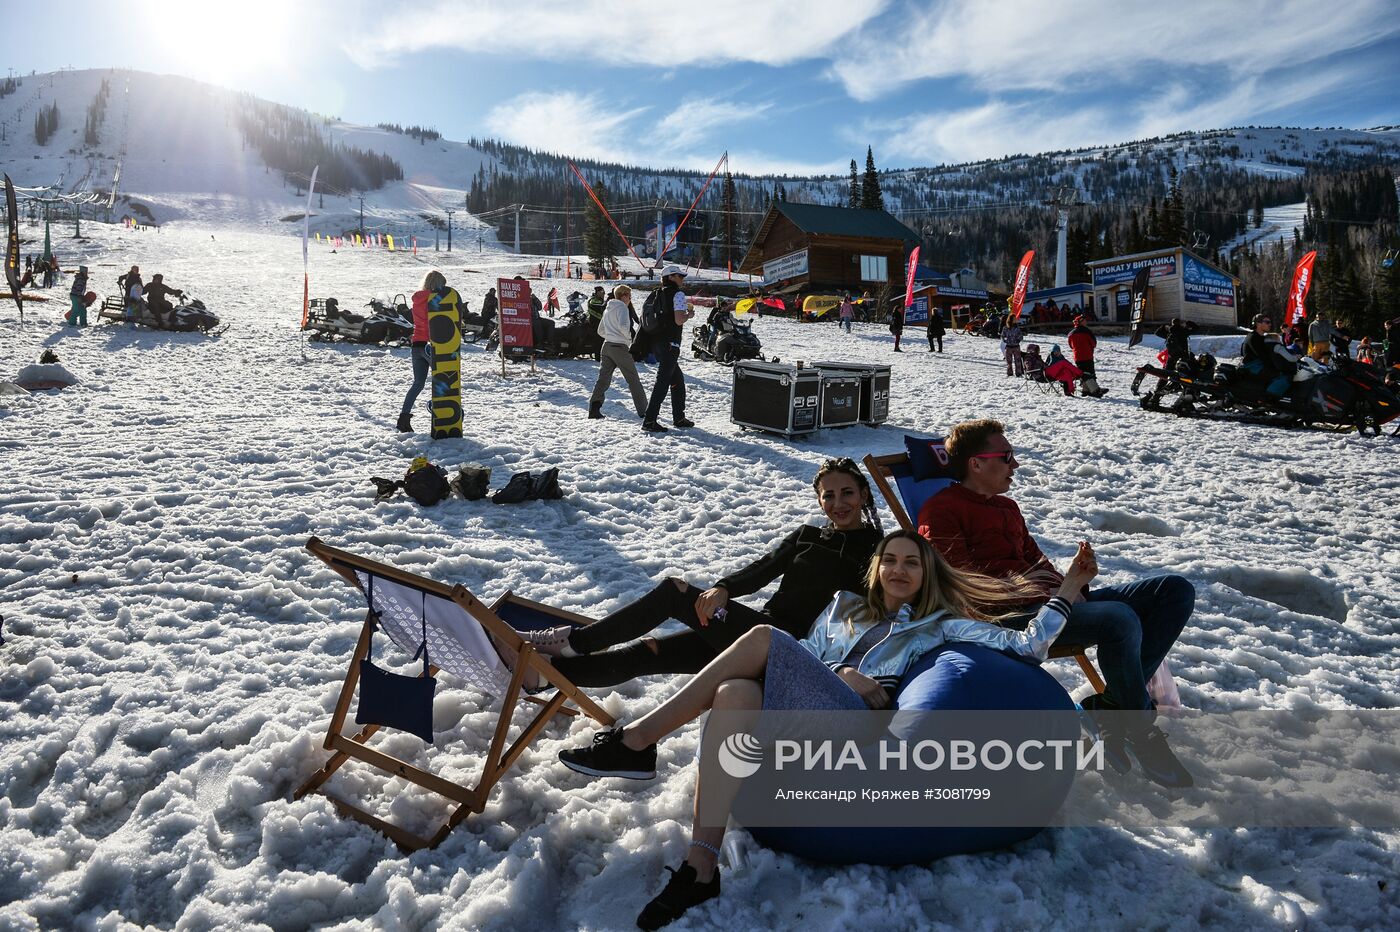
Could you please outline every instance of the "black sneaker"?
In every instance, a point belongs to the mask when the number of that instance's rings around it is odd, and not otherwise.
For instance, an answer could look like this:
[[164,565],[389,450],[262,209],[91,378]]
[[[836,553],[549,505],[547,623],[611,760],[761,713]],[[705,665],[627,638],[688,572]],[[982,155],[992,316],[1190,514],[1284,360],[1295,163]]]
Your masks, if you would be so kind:
[[643,421],[642,430],[647,432],[660,433],[668,432],[668,428],[655,421]]
[[1132,759],[1128,752],[1125,734],[1125,717],[1121,710],[1107,704],[1102,694],[1094,694],[1086,697],[1079,705],[1088,721],[1081,723],[1091,740],[1103,743],[1105,760],[1117,774],[1127,774],[1132,768]]
[[702,884],[697,881],[697,873],[691,865],[683,864],[678,868],[665,868],[673,873],[662,892],[647,904],[637,919],[637,926],[643,930],[656,930],[675,921],[691,908],[720,895],[720,877],[718,869],[710,882]]
[[673,424],[676,428],[685,429],[695,426],[695,422],[683,416],[679,418],[673,418]]
[[1138,731],[1129,733],[1126,739],[1127,748],[1147,777],[1162,786],[1175,789],[1194,786],[1193,777],[1169,746],[1166,734],[1154,724]]
[[595,734],[591,747],[564,750],[559,753],[559,759],[568,768],[582,774],[593,776],[613,776],[636,780],[650,780],[656,777],[656,748],[654,744],[641,751],[634,751],[623,744],[621,727],[601,731]]

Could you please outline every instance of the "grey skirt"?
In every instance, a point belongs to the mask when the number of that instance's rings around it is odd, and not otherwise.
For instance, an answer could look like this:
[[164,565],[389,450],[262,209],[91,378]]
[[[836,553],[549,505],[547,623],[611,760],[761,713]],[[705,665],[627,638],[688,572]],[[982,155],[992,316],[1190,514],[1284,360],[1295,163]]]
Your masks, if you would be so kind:
[[828,667],[790,635],[776,628],[772,631],[763,688],[763,709],[767,711],[795,711],[812,710],[861,711],[868,710],[864,700]]

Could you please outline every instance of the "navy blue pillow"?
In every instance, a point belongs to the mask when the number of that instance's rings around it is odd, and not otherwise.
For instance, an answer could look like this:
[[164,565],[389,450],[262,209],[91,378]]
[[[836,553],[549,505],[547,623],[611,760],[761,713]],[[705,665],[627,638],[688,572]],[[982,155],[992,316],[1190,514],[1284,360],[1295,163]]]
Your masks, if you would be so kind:
[[943,438],[923,438],[905,435],[904,441],[909,458],[912,475],[917,482],[932,478],[956,479],[951,470],[951,465],[945,449]]

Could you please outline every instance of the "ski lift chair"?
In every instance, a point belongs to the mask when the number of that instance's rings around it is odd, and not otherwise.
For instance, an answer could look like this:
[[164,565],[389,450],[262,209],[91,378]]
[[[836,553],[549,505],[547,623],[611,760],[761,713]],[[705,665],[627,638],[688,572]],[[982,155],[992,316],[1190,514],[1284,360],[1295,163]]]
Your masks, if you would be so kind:
[[[333,711],[323,747],[335,753],[293,793],[294,800],[316,791],[330,799],[339,814],[375,828],[408,852],[436,846],[469,815],[483,812],[492,789],[556,714],[576,715],[581,711],[607,728],[616,721],[556,669],[516,632],[563,624],[586,625],[591,619],[515,596],[509,590],[487,607],[462,585],[450,585],[332,547],[312,536],[305,547],[364,595],[369,608]],[[477,783],[467,787],[368,746],[369,739],[386,725],[366,722],[365,676],[420,683],[417,677],[397,677],[371,665],[373,636],[378,628],[402,651],[423,651],[424,679],[442,671],[478,691],[484,700],[501,698],[496,724]],[[456,805],[444,823],[430,837],[423,837],[328,794],[321,787],[350,758],[444,796]],[[506,746],[516,707],[522,700],[542,707]],[[556,690],[548,699],[523,694],[528,671]],[[341,733],[358,686],[360,701],[356,722],[365,726],[353,735]],[[502,661],[498,646],[517,655],[514,673]],[[432,687],[425,688],[430,709]]]
[[[917,516],[928,499],[957,480],[951,473],[951,465],[941,437],[931,439],[905,436],[906,452],[876,456],[872,453],[864,457],[863,462],[871,479],[903,530],[918,531],[909,515]],[[1056,646],[1049,651],[1050,659],[1073,658],[1096,693],[1102,693],[1105,687],[1102,677],[1087,656],[1085,648],[1073,645]],[[924,478],[917,478],[911,451],[919,456]]]

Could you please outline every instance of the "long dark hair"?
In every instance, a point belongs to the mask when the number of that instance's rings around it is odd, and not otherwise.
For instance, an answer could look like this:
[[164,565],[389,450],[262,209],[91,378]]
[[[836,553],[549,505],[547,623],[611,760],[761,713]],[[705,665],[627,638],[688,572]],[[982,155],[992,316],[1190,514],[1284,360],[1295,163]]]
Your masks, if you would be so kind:
[[833,473],[847,474],[865,494],[865,501],[862,507],[862,515],[866,524],[880,534],[884,533],[880,517],[874,503],[874,498],[871,487],[859,465],[849,457],[827,459],[821,466],[812,481],[813,491],[820,495],[820,484],[823,478]]

